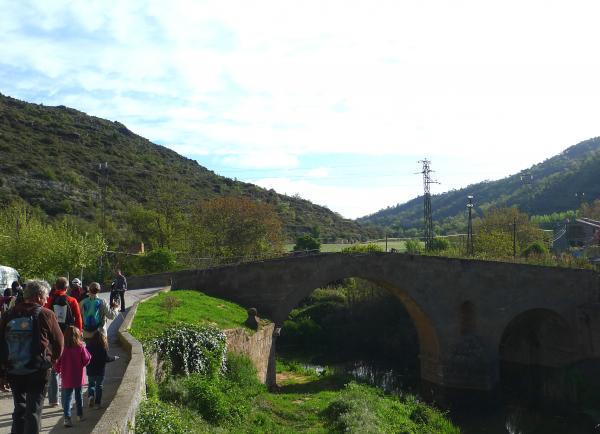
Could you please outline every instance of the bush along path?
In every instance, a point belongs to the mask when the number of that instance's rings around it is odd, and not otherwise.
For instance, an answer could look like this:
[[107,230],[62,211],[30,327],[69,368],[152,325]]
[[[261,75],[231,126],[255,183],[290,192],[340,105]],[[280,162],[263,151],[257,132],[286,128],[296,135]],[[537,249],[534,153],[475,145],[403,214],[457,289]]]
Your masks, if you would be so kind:
[[[185,301],[178,305],[173,301],[166,303],[167,297],[177,297],[179,290],[166,295],[162,294],[150,302],[140,305],[131,332],[142,339],[149,369],[146,380],[147,398],[140,406],[136,419],[135,433],[142,434],[226,433],[425,433],[460,433],[439,411],[408,395],[403,397],[388,395],[373,387],[352,382],[344,377],[325,372],[317,373],[294,364],[278,363],[278,392],[270,393],[257,379],[255,368],[247,357],[227,352],[225,333],[214,325],[223,318],[204,317],[204,324],[199,324],[197,310],[188,309],[197,295],[187,293]],[[177,320],[161,329],[147,319],[146,314],[157,307],[153,305],[171,309],[170,315]],[[206,302],[226,309],[224,301],[196,294]],[[190,312],[189,322],[185,318],[185,310]],[[158,366],[152,360],[158,358]]]
[[[90,433],[93,429],[115,395],[125,372],[129,358],[121,347],[117,338],[117,331],[124,317],[122,312],[113,320],[108,320],[109,351],[110,355],[118,355],[120,360],[107,364],[103,393],[103,408],[98,410],[89,408],[85,405],[87,401],[84,394],[84,415],[86,419],[78,424],[75,420],[73,428],[64,428],[63,423],[63,414],[62,405],[53,408],[48,406],[48,400],[45,398],[42,416],[42,433],[50,433],[67,432],[71,434]],[[13,406],[12,396],[10,392],[0,392],[0,434],[9,434],[11,430]],[[125,293],[126,306],[131,306],[137,301],[149,297],[161,288],[146,289],[130,290]],[[99,296],[108,301],[109,292],[103,292]],[[85,394],[87,388],[87,381],[82,390]]]

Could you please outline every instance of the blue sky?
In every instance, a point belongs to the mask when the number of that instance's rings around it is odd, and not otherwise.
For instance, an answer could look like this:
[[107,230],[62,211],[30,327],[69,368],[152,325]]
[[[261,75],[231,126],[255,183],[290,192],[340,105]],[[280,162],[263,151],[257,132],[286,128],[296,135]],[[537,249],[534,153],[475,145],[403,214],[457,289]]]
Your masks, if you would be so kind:
[[580,141],[600,135],[600,62],[597,26],[600,4],[595,1],[509,0],[501,2],[483,1],[292,0],[265,1],[16,1],[0,0],[0,93],[46,105],[66,105],[103,118],[121,121],[136,133],[194,159],[215,172],[292,195],[297,194],[352,219],[410,199],[423,192],[418,159],[429,158],[441,184],[432,187],[434,194],[483,180],[502,178],[543,160]]

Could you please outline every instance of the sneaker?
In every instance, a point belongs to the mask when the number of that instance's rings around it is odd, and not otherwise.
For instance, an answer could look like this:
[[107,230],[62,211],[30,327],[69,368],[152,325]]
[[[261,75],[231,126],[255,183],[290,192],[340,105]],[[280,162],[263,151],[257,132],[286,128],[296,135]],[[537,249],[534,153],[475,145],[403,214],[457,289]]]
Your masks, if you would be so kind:
[[67,427],[72,427],[73,425],[72,421],[70,417],[65,417],[64,420],[64,426]]
[[58,402],[50,402],[49,405],[49,407],[57,407],[59,405]]
[[94,406],[94,396],[90,396],[89,398],[88,405],[90,408]]
[[103,408],[101,404],[100,403],[96,403],[98,404],[95,404],[94,409],[98,410]]
[[83,415],[79,416],[77,416],[77,420],[78,422],[82,422],[86,420],[85,416]]

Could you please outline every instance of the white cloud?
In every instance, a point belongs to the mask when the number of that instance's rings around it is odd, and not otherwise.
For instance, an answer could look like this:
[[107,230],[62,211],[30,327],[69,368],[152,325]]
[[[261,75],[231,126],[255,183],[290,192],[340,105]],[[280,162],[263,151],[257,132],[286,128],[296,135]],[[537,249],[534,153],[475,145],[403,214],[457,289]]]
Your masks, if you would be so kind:
[[[491,3],[472,0],[419,2],[345,0],[261,1],[119,1],[115,0],[0,2],[0,78],[0,91],[50,100],[127,124],[134,131],[188,155],[217,155],[223,164],[249,168],[295,168],[315,154],[387,155],[412,158],[417,153],[437,161],[456,157],[479,166],[510,173],[548,157],[581,140],[598,135],[600,58],[596,55],[598,39],[596,32],[600,3],[578,0],[567,2],[540,0]],[[316,189],[318,175],[328,179],[326,171],[306,172],[315,184],[293,184],[313,194],[337,194],[327,188]]]

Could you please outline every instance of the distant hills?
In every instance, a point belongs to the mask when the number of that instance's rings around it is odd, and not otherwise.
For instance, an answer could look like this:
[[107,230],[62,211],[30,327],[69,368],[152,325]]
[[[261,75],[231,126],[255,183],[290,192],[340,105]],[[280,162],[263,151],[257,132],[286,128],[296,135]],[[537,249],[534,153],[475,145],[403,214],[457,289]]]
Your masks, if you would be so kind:
[[[128,207],[136,204],[155,209],[165,205],[160,201],[161,193],[173,193],[184,204],[225,195],[240,195],[273,204],[281,217],[290,240],[318,226],[323,240],[352,239],[357,240],[377,237],[380,233],[374,228],[367,228],[328,209],[295,196],[291,197],[247,183],[236,181],[216,174],[196,162],[135,134],[122,124],[91,116],[65,106],[51,107],[25,102],[0,94],[0,205],[21,200],[40,208],[49,216],[74,215],[90,221],[98,221],[101,207],[101,187],[106,180],[106,206],[108,217],[119,226]],[[97,165],[102,162],[108,162],[106,172],[100,172]]]
[[[468,195],[474,195],[476,215],[482,215],[484,211],[491,207],[516,206],[521,210],[531,215],[545,215],[563,211],[578,209],[582,201],[591,202],[600,197],[600,138],[596,137],[570,147],[561,153],[521,172],[496,181],[485,181],[456,190],[432,196],[433,219],[436,233],[448,233],[464,230],[466,226],[466,204]],[[423,225],[423,197],[420,196],[403,204],[399,204],[358,219],[359,223],[383,226],[391,229],[397,235],[415,235],[420,232]]]

